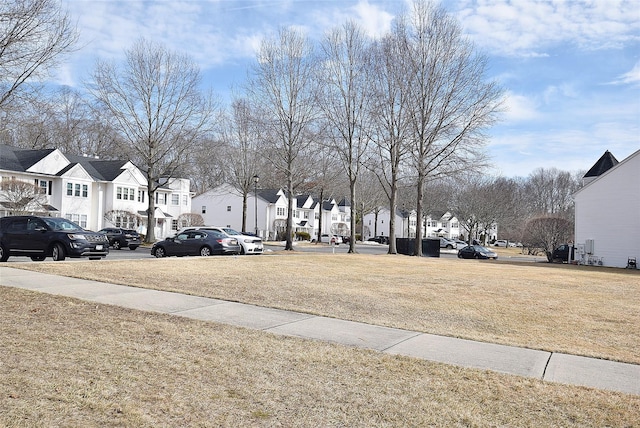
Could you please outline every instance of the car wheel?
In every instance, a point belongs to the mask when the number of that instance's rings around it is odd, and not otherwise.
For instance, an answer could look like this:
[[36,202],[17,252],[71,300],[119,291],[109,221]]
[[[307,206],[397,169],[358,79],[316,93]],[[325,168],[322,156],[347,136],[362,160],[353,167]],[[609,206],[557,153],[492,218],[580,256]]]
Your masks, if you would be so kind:
[[129,249],[132,250],[132,251],[137,249],[139,247],[137,246],[129,246]]
[[113,247],[116,251],[117,250],[121,249],[121,245],[120,241],[117,241],[117,240],[113,242]]
[[30,257],[32,261],[44,261],[46,257],[47,256],[32,256]]
[[207,246],[205,246],[200,249],[200,256],[206,257],[211,256],[211,249]]
[[0,262],[5,262],[7,261],[9,257],[9,252],[3,247],[5,246],[0,245]]
[[55,243],[52,249],[52,257],[54,261],[64,261],[66,257],[64,248],[61,244]]
[[453,249],[453,246],[451,245],[447,245],[446,248],[449,249]]
[[166,253],[164,248],[162,247],[157,247],[155,251],[154,256],[157,258],[162,258],[166,256]]
[[240,255],[241,253],[241,255],[245,255],[246,253],[244,246],[241,245]]

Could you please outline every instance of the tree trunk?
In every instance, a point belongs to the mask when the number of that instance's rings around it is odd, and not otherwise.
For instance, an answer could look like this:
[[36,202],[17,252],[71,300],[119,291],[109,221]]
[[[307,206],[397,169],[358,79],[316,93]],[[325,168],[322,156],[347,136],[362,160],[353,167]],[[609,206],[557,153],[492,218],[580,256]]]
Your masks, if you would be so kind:
[[350,195],[351,203],[350,226],[350,237],[349,248],[348,253],[356,253],[355,246],[355,241],[356,221],[355,210],[356,206],[355,202],[356,186],[355,180],[352,180],[351,184]]
[[[422,216],[423,207],[424,187],[425,176],[421,173],[418,174],[417,189],[417,200],[416,215],[416,219],[420,219]],[[414,250],[414,255],[420,257],[422,256],[422,227],[416,227],[416,232]]]
[[320,197],[319,214],[319,218],[318,233],[316,239],[316,245],[320,243],[321,242],[322,230],[322,224],[323,204],[323,195],[324,191],[322,188],[320,191]]
[[244,233],[248,230],[246,228],[247,226],[247,208],[248,192],[243,192],[243,198],[242,219],[242,233]]
[[390,191],[390,208],[389,233],[389,247],[388,254],[397,254],[397,248],[395,234],[395,227],[397,199],[397,185],[396,181],[392,180]]
[[289,173],[287,180],[288,206],[287,218],[286,231],[286,239],[285,250],[293,251],[293,243],[292,239],[293,229],[293,191],[292,178]]
[[148,184],[147,190],[148,196],[147,221],[147,233],[145,239],[145,243],[153,243],[156,241],[155,232],[155,192],[153,189],[153,182],[151,178],[147,176]]

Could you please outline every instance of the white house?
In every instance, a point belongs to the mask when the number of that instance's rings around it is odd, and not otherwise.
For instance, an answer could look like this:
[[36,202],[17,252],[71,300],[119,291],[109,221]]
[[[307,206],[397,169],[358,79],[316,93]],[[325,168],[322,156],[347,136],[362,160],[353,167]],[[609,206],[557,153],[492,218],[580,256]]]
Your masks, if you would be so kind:
[[580,263],[617,267],[626,267],[630,258],[635,258],[637,263],[640,259],[640,149],[619,163],[616,159],[607,151],[585,176],[583,187],[574,194],[575,206],[575,232],[576,258]]
[[[266,240],[281,239],[282,234],[286,231],[286,224],[288,204],[288,199],[283,189],[258,189],[257,198],[254,191],[249,192],[247,197],[246,222],[246,232],[252,232]],[[321,221],[320,217],[320,203],[309,195],[298,195],[293,200],[293,232],[307,232],[313,240],[317,236],[319,225],[322,220],[322,233],[337,233],[344,230],[344,221],[350,221],[350,208],[346,204],[341,207],[334,200],[324,201]],[[224,226],[233,228],[242,232],[242,222],[243,202],[242,193],[232,185],[224,184],[193,197],[192,202],[195,212],[201,214],[206,225]]]
[[[467,235],[458,220],[451,213],[433,214],[426,217],[426,220],[419,222],[423,232],[423,237],[427,238],[432,237],[443,237],[456,239],[463,235]],[[363,241],[375,236],[389,236],[390,210],[387,208],[380,208],[375,212],[371,212],[364,215],[364,234]],[[415,210],[396,209],[395,218],[395,234],[396,238],[415,238],[418,224]]]
[[[20,209],[38,215],[64,217],[76,222],[85,229],[98,230],[106,226],[137,228],[146,234],[147,182],[143,173],[128,160],[101,160],[96,158],[68,155],[57,149],[32,150],[0,145],[0,181],[10,181],[32,183],[40,188],[39,194],[26,209]],[[165,237],[178,228],[177,219],[182,213],[191,213],[191,197],[188,179],[171,179],[162,183],[156,194],[156,237]],[[0,193],[0,216],[13,215],[17,206],[6,190]]]

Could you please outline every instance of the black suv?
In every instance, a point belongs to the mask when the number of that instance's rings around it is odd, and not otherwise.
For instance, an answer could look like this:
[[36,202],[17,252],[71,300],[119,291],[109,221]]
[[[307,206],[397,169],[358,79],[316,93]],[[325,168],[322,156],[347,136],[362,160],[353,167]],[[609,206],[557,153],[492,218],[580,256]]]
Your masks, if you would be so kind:
[[130,250],[134,250],[141,245],[141,239],[139,234],[134,230],[119,228],[104,228],[98,232],[106,235],[109,241],[109,245],[118,250],[127,246]]
[[27,216],[0,217],[0,262],[4,262],[11,256],[26,256],[35,261],[41,261],[48,257],[52,257],[54,261],[64,260],[67,256],[76,258],[87,257],[92,260],[105,257],[109,253],[108,241],[105,235],[83,229],[72,221],[62,218]]

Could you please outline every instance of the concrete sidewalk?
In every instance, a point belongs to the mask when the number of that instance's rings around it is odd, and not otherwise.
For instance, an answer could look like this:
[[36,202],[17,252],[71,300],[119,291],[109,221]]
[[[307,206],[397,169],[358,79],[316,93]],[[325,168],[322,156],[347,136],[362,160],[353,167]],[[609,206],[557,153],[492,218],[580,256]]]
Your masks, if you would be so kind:
[[382,352],[461,366],[541,379],[546,381],[585,386],[631,394],[640,395],[640,365],[621,363],[611,361],[459,339],[373,325],[214,299],[71,278],[5,267],[0,267],[0,285],[27,289],[139,310],[156,312],[256,329],[271,333],[332,342],[344,345],[372,349]]

